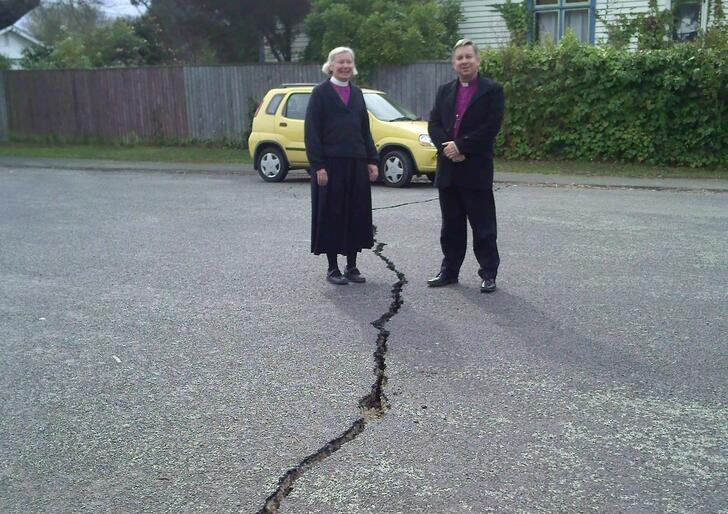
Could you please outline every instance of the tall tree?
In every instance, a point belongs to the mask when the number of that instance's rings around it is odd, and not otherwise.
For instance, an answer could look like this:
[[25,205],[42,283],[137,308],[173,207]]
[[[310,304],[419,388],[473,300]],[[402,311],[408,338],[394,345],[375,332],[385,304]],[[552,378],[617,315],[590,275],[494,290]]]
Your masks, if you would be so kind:
[[0,29],[3,29],[16,23],[19,19],[32,10],[40,5],[40,0],[0,0]]
[[70,35],[52,46],[43,46],[37,45],[25,50],[21,64],[24,68],[33,69],[64,68],[79,68],[121,66],[128,66],[146,64],[147,48],[147,42],[136,34],[134,29],[127,20],[118,19],[113,22],[105,25],[87,34],[78,34]]
[[460,0],[312,0],[312,9],[306,20],[306,31],[310,39],[305,56],[312,60],[323,60],[331,48],[338,46],[351,46],[357,54],[357,64],[366,69],[378,64],[406,64],[418,60],[447,58],[451,44],[458,38],[457,26],[461,16]]
[[310,7],[309,0],[132,0],[132,4],[147,7],[146,15],[154,17],[161,28],[167,43],[182,61],[189,61],[199,49],[208,48],[213,51],[218,62],[249,62],[258,60],[262,41],[267,42],[274,56],[281,61],[292,60],[292,42],[298,33],[300,24]]
[[292,43],[303,27],[302,21],[310,10],[311,6],[309,0],[269,0],[265,2],[252,2],[255,6],[256,11],[253,15],[258,21],[258,31],[267,43],[273,54],[278,61],[291,61],[293,57],[292,50]]
[[178,62],[177,54],[165,37],[163,30],[161,26],[156,18],[146,14],[130,20],[135,35],[143,39],[146,43],[142,50],[145,65],[153,65],[172,64]]
[[137,22],[137,26],[154,27],[158,40],[159,45],[169,51],[177,62],[195,64],[205,64],[218,62],[207,36],[211,28],[210,20],[198,9],[199,3],[192,0],[131,0],[134,5],[146,7],[145,12],[141,19]]
[[45,1],[28,15],[28,30],[38,39],[47,44],[55,44],[74,34],[89,34],[108,21],[101,8],[102,2],[98,0],[58,0],[51,2]]
[[444,25],[445,31],[442,36],[442,41],[449,50],[462,36],[460,29],[460,24],[465,21],[465,17],[462,11],[462,7],[461,0],[439,0],[441,7],[438,20]]

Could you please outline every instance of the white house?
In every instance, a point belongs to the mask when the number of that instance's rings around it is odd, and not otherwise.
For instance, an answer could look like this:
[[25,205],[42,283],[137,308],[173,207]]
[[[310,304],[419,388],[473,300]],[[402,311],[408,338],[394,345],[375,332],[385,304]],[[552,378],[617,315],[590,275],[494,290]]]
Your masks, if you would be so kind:
[[26,48],[34,44],[43,44],[24,30],[15,26],[11,26],[4,29],[0,30],[0,54],[9,58],[14,63],[14,67],[17,67],[17,63],[22,56],[22,51]]
[[[576,36],[583,41],[595,44],[606,42],[607,36],[606,28],[602,20],[612,21],[620,14],[628,15],[649,11],[648,0],[529,0],[530,15],[533,16],[535,34],[530,35],[542,41],[546,39],[557,41],[563,37],[567,28],[571,28]],[[504,3],[506,0],[462,0],[462,7],[465,20],[460,27],[464,36],[471,39],[482,47],[495,47],[505,45],[509,40],[509,34],[503,19],[493,6]],[[679,2],[678,13],[681,22],[677,30],[676,39],[687,40],[694,38],[697,34],[698,29],[705,30],[711,23],[712,0],[684,0]],[[658,9],[670,9],[677,0],[658,0]]]
[[[628,15],[649,11],[648,0],[528,0],[530,14],[533,18],[535,33],[529,36],[541,40],[550,39],[555,42],[561,39],[569,27],[580,40],[593,44],[605,43],[607,39],[607,30],[602,20],[613,21],[620,14]],[[493,7],[507,0],[462,0],[462,11],[464,19],[460,26],[460,30],[464,37],[471,39],[481,47],[498,47],[508,44],[510,37],[505,21]],[[712,22],[713,0],[679,0],[678,16],[681,21],[677,30],[676,39],[687,40],[694,38],[699,29],[705,30]],[[304,51],[307,41],[305,34],[300,33],[293,43],[294,61]],[[657,0],[659,9],[670,9],[678,0]],[[270,50],[266,48],[265,61],[275,61]],[[522,0],[511,0],[516,4]]]

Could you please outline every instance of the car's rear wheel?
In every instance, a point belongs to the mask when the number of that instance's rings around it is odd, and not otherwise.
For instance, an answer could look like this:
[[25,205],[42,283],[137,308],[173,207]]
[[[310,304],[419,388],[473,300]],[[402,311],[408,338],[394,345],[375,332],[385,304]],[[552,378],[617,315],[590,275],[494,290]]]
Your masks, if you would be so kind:
[[261,150],[258,157],[257,168],[259,174],[264,181],[269,182],[279,182],[284,180],[289,170],[288,164],[282,152],[277,147],[269,146]]
[[414,166],[410,157],[407,153],[401,150],[388,150],[382,157],[380,164],[380,173],[382,182],[389,187],[403,187],[409,184],[414,173]]
[[434,173],[427,173],[426,175],[429,181],[433,184],[434,184],[436,176],[436,174]]

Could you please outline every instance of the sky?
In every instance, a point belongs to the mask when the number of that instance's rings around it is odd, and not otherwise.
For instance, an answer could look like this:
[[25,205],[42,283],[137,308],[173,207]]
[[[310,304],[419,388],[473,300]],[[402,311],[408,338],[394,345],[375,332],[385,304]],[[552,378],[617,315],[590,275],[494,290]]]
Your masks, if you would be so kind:
[[104,6],[104,11],[109,15],[114,17],[125,16],[131,16],[138,15],[140,12],[138,8],[132,6],[129,0],[103,0]]

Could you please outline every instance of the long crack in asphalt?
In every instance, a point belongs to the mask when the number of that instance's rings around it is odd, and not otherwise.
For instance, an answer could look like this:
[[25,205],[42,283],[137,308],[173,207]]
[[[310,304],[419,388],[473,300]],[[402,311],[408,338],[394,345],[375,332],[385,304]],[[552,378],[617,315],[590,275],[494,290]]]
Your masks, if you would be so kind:
[[[389,404],[383,390],[387,380],[385,373],[386,365],[387,342],[390,333],[384,327],[391,318],[396,315],[403,303],[402,294],[403,287],[407,282],[405,275],[397,269],[393,261],[382,254],[386,243],[380,242],[375,238],[375,246],[374,253],[385,262],[387,268],[394,272],[399,280],[392,285],[391,292],[392,300],[388,310],[379,318],[371,323],[378,331],[374,356],[375,365],[374,370],[375,380],[369,393],[360,399],[359,405],[362,415],[342,434],[329,442],[317,451],[303,459],[297,466],[289,470],[280,478],[278,487],[275,492],[268,497],[263,507],[259,510],[258,514],[276,514],[282,502],[292,490],[294,482],[315,465],[321,462],[337,451],[345,444],[351,441],[363,432],[369,420],[381,418],[389,409]],[[374,235],[378,229],[374,226]]]
[[426,203],[438,200],[438,197],[428,199],[419,201],[407,202],[399,204],[377,207],[372,208],[372,211],[390,209],[410,205]]
[[[427,203],[439,200],[439,197],[433,197],[435,198],[430,198],[423,200],[414,201],[397,204],[378,207],[373,207],[371,211],[383,210],[397,208],[405,206]],[[509,185],[494,187],[493,189],[494,193],[503,187],[509,187]]]

